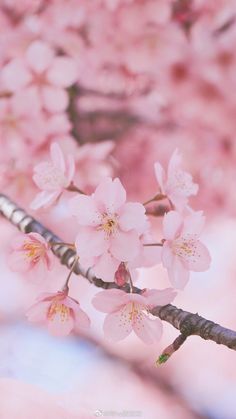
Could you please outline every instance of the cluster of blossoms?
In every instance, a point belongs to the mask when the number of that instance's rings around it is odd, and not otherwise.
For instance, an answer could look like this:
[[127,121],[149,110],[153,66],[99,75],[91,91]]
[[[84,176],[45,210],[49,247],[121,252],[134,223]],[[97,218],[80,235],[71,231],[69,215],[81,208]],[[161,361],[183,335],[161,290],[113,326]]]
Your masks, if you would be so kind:
[[[69,191],[74,194],[68,201],[67,210],[76,223],[74,241],[70,246],[76,249],[77,258],[83,268],[92,270],[94,275],[106,282],[115,282],[118,289],[112,289],[100,292],[93,298],[93,305],[97,310],[108,313],[104,323],[104,332],[107,337],[117,341],[126,337],[133,330],[140,339],[149,344],[160,338],[162,329],[161,320],[153,318],[151,311],[155,306],[166,305],[174,299],[178,289],[183,289],[189,278],[190,271],[206,271],[210,264],[210,256],[206,247],[199,239],[204,223],[202,212],[194,212],[188,204],[189,197],[196,194],[198,187],[193,182],[191,175],[181,168],[181,156],[177,150],[173,153],[166,173],[159,163],[155,163],[155,172],[158,185],[154,197],[145,203],[126,202],[126,191],[118,178],[104,177],[91,195],[86,194],[74,185],[74,164],[72,155],[65,156],[57,143],[52,143],[51,148],[51,161],[42,162],[35,167],[34,181],[41,190],[32,203],[32,208],[40,209],[56,203],[64,191]],[[29,320],[34,321],[46,320],[50,331],[57,335],[68,334],[72,329],[89,327],[90,321],[76,300],[68,296],[70,275],[73,271],[73,266],[62,291],[41,296],[28,313]],[[51,269],[52,251],[53,243],[49,243],[37,233],[21,234],[14,240],[9,260],[10,265],[15,271],[32,273],[38,271],[43,277],[42,268]],[[133,282],[136,278],[136,269],[154,266],[160,263],[167,269],[172,288],[161,290],[145,288],[140,294],[134,292]],[[157,243],[152,240],[153,231],[147,210],[150,203],[165,200],[167,205],[163,220],[162,240]],[[128,282],[130,293],[120,288]]]

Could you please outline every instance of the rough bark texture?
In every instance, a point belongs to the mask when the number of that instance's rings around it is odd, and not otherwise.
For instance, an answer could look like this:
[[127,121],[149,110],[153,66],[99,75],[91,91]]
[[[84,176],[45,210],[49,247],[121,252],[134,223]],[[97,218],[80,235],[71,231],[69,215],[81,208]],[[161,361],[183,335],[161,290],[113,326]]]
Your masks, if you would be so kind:
[[[223,345],[231,349],[236,350],[236,331],[225,328],[211,321],[204,318],[197,314],[188,312],[169,304],[170,305],[154,307],[150,313],[169,323],[181,332],[181,342],[175,342],[182,344],[186,337],[193,335],[197,335],[206,340],[210,340]],[[34,232],[40,233],[49,242],[62,242],[62,240],[19,207],[6,196],[0,193],[0,214],[6,218],[20,230],[25,233]],[[97,287],[105,289],[118,288],[117,284],[105,282],[101,279],[95,277],[90,269],[86,271],[78,262],[73,270],[75,274],[84,276],[89,282]],[[76,253],[66,245],[55,245],[53,249],[54,254],[59,258],[62,264],[70,268],[75,260]],[[132,292],[141,293],[141,289],[134,287]],[[129,292],[129,285],[122,287],[124,291]]]

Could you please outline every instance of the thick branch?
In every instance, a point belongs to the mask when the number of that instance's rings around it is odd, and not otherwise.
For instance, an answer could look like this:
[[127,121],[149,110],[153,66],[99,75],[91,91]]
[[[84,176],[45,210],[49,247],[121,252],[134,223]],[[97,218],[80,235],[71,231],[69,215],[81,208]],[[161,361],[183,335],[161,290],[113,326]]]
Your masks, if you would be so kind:
[[[159,306],[152,309],[152,314],[169,323],[181,332],[181,335],[185,338],[191,335],[197,335],[206,340],[210,340],[223,345],[231,349],[236,350],[236,331],[225,328],[196,314],[185,311],[169,304],[165,306]],[[21,231],[27,233],[32,232],[36,232],[40,234],[49,242],[62,242],[62,240],[28,214],[3,194],[0,194],[0,213]],[[110,283],[105,282],[101,279],[94,276],[91,270],[85,270],[78,262],[73,270],[75,274],[84,276],[91,283],[100,288],[106,289],[119,288],[115,282]],[[54,254],[59,258],[62,264],[71,268],[77,253],[65,245],[55,245],[53,249]],[[122,289],[129,293],[129,285],[125,285]],[[141,289],[134,287],[133,291],[137,293],[141,293]]]

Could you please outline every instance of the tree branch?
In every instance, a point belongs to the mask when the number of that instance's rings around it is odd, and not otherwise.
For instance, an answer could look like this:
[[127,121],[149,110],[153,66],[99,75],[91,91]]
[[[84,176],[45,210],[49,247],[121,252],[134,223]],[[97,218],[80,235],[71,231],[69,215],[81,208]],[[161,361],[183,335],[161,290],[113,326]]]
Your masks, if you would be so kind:
[[[152,314],[169,323],[181,332],[180,336],[172,343],[172,353],[179,348],[189,335],[197,335],[206,340],[210,340],[223,345],[231,349],[236,350],[236,331],[231,330],[223,327],[194,313],[188,312],[169,304],[165,306],[158,306],[150,310]],[[5,195],[0,194],[0,214],[12,223],[21,231],[25,233],[36,232],[40,234],[49,242],[62,242],[62,240],[19,207]],[[86,270],[78,263],[76,263],[73,272],[86,278],[89,282],[97,287],[105,289],[119,288],[127,292],[130,292],[130,287],[127,283],[124,287],[118,287],[116,283],[112,282],[105,282],[101,279],[94,276],[91,269]],[[77,253],[65,244],[53,246],[52,252],[60,259],[61,263],[71,269]],[[141,289],[134,287],[132,292],[141,293]]]

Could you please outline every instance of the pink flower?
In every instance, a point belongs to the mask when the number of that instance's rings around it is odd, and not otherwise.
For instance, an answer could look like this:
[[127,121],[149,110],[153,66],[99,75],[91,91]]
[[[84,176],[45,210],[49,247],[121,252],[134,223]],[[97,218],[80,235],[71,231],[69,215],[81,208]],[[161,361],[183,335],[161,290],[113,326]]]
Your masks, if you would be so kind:
[[48,244],[44,238],[44,237],[37,233],[33,233],[25,234],[22,233],[17,235],[12,242],[12,247],[8,259],[9,267],[14,271],[22,273],[26,273],[32,271],[33,276],[41,279],[45,275],[45,271],[51,269],[53,264],[53,255]]
[[28,320],[32,322],[47,322],[48,329],[51,334],[57,336],[66,336],[74,329],[87,329],[90,325],[90,320],[85,312],[80,307],[79,303],[64,292],[58,292],[56,293],[41,294],[37,301],[27,312]]
[[205,219],[200,212],[196,212],[184,217],[175,211],[171,211],[164,215],[163,226],[163,233],[165,241],[163,245],[162,256],[162,260],[164,267],[167,267],[169,278],[174,287],[181,289],[184,287],[189,279],[189,271],[194,271],[198,272],[208,270],[211,260],[209,252],[205,245],[198,239],[203,227]]
[[162,324],[159,318],[152,318],[148,311],[156,306],[162,306],[170,303],[177,294],[171,289],[169,288],[164,290],[147,290],[140,295],[131,293],[129,294],[121,290],[113,289],[100,292],[95,296],[92,302],[95,308],[100,311],[108,314],[105,319],[103,328],[105,336],[106,337],[114,341],[118,341],[123,339],[131,333],[132,329],[138,337],[146,344],[151,344],[160,339],[162,332]]
[[70,58],[62,56],[56,56],[52,48],[42,41],[33,41],[27,49],[24,57],[20,58],[15,58],[5,65],[2,70],[2,83],[4,88],[11,92],[15,92],[29,89],[35,93],[35,101],[39,103],[44,109],[50,112],[60,112],[65,110],[68,105],[68,95],[65,89],[77,81],[77,70],[74,61]]
[[36,197],[31,204],[31,209],[37,209],[43,207],[47,207],[57,200],[62,193],[70,184],[73,178],[75,169],[74,164],[74,160],[72,155],[68,155],[66,159],[65,158],[61,150],[61,149],[57,143],[53,143],[50,148],[51,156],[51,162],[42,162],[35,166],[34,171],[33,179],[36,184],[42,191]]
[[156,178],[160,187],[161,193],[167,196],[172,203],[178,210],[182,210],[186,206],[188,201],[188,197],[192,195],[196,195],[198,191],[198,184],[193,183],[191,175],[181,169],[181,156],[177,150],[175,150],[169,162],[167,173],[166,175],[162,167],[158,162],[154,164]]
[[81,264],[85,266],[93,267],[94,274],[106,281],[113,281],[115,273],[121,262],[125,262],[133,260],[139,252],[141,245],[140,236],[145,230],[147,226],[144,206],[139,203],[126,203],[126,192],[121,183],[118,179],[105,178],[99,185],[91,196],[80,195],[71,199],[70,204],[71,211],[77,218],[79,226],[76,239],[76,246],[80,259]]

